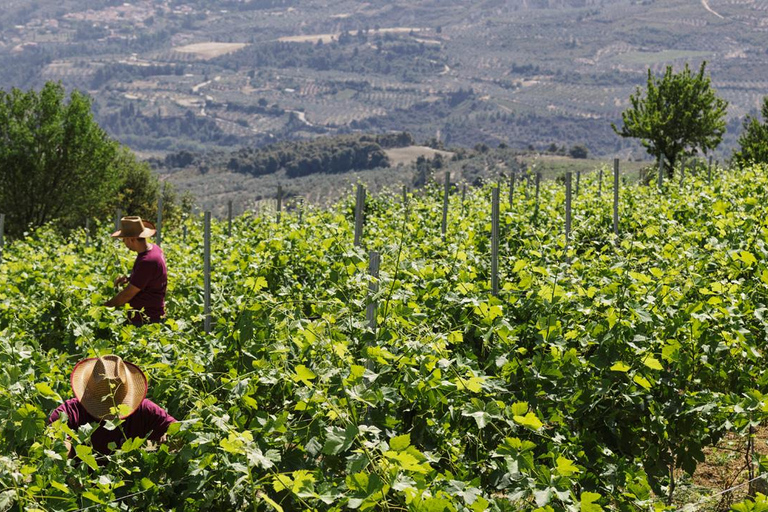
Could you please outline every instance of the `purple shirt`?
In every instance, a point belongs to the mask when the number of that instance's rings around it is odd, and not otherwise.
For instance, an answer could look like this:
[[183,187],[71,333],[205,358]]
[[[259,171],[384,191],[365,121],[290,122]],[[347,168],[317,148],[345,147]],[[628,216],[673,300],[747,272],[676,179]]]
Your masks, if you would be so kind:
[[145,438],[157,442],[166,432],[170,424],[177,421],[163,409],[148,399],[144,399],[137,410],[125,419],[120,426],[111,431],[106,429],[100,421],[87,412],[77,398],[72,398],[57,407],[51,414],[49,418],[50,423],[57,421],[63,412],[67,414],[69,427],[74,430],[87,423],[99,423],[98,427],[94,430],[91,436],[91,442],[94,449],[102,454],[109,455],[111,451],[108,446],[110,442],[115,442],[119,448],[127,439],[138,437]]
[[158,322],[165,314],[165,297],[167,285],[167,271],[163,251],[154,243],[150,249],[137,255],[129,281],[134,286],[141,290],[129,302],[131,309],[138,311],[143,310],[143,314],[136,312],[130,315],[130,321],[135,324],[144,324],[144,314],[150,322]]

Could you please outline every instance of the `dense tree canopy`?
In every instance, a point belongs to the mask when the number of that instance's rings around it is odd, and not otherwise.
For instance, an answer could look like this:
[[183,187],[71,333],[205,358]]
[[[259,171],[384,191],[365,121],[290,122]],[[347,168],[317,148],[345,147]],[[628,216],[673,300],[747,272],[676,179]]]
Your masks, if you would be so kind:
[[[26,231],[55,220],[64,228],[81,226],[88,217],[110,218],[112,209],[119,205],[126,212],[144,214],[154,212],[159,189],[156,177],[145,163],[139,162],[130,150],[119,145],[93,120],[90,99],[74,90],[65,102],[65,90],[60,83],[49,82],[39,91],[13,89],[9,92],[0,91],[0,212],[6,214],[6,231],[10,237],[18,237]],[[175,195],[170,188],[165,206],[172,212],[179,208]]]
[[678,157],[696,155],[700,148],[705,154],[720,143],[726,128],[725,116],[728,103],[717,96],[709,77],[705,75],[706,62],[703,62],[698,73],[693,73],[687,64],[681,73],[673,73],[671,65],[667,67],[664,75],[659,78],[655,77],[648,71],[647,88],[644,95],[639,87],[630,97],[631,107],[622,113],[623,127],[619,129],[612,125],[615,132],[623,137],[638,138],[649,153],[658,159],[663,156],[667,163],[670,176]]
[[734,161],[742,165],[752,163],[768,163],[768,97],[764,97],[763,103],[761,111],[763,119],[762,124],[757,118],[749,116],[744,120],[744,130],[739,139],[740,150],[734,154]]
[[7,232],[15,237],[30,227],[36,227],[54,219],[62,219],[65,223],[74,225],[89,215],[102,211],[114,195],[121,181],[114,164],[120,146],[106,134],[93,119],[89,99],[78,91],[72,92],[66,104],[64,86],[49,81],[39,92],[32,90],[26,92],[13,88],[10,93],[0,90],[0,208],[7,216]]

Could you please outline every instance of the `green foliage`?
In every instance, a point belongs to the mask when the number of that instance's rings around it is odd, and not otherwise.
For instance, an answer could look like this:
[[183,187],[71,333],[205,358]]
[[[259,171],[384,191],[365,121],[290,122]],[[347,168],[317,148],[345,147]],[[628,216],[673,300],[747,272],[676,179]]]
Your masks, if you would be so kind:
[[569,151],[569,155],[573,158],[578,159],[585,159],[588,157],[589,151],[587,147],[582,144],[578,144],[571,147]]
[[[9,93],[0,90],[0,212],[7,214],[6,231],[10,237],[19,237],[26,231],[53,221],[62,229],[82,226],[86,218],[107,218],[118,205],[125,211],[153,218],[157,213],[158,179],[146,163],[139,162],[133,153],[110,138],[93,119],[89,99],[77,90],[72,92],[66,104],[64,86],[49,81],[39,92],[14,89]],[[182,202],[189,206],[190,198],[180,199],[170,186],[165,190],[164,207],[170,219],[177,220],[181,218]]]
[[171,183],[164,182],[161,187],[157,176],[147,162],[138,161],[135,155],[128,148],[122,147],[115,161],[115,164],[122,179],[113,203],[121,208],[121,210],[131,215],[138,215],[146,219],[153,219],[157,217],[158,196],[162,193],[163,201],[163,218],[166,222],[174,224],[180,222],[184,214],[190,212],[195,199],[188,192],[180,197]]
[[183,115],[179,115],[163,117],[157,114],[148,115],[136,110],[131,102],[115,112],[102,114],[99,119],[102,126],[114,136],[129,146],[157,149],[175,149],[175,145],[179,143],[179,138],[207,143],[213,143],[227,145],[234,145],[242,143],[243,139],[233,135],[224,133],[213,119],[197,116],[192,111],[188,111]]
[[373,35],[361,31],[353,33],[342,33],[336,41],[318,46],[312,42],[305,43],[285,42],[270,42],[251,45],[219,59],[220,65],[236,70],[241,67],[258,69],[267,68],[305,68],[321,71],[339,71],[361,74],[371,73],[412,77],[428,74],[433,74],[443,69],[446,59],[439,46],[425,44],[406,36],[400,36],[390,33]]
[[57,218],[68,226],[79,225],[85,217],[102,212],[118,187],[119,179],[114,163],[118,150],[118,144],[111,140],[92,118],[89,100],[78,91],[73,91],[65,105],[65,91],[61,84],[49,82],[38,92],[33,90],[26,92],[13,88],[10,93],[0,90],[0,208],[7,216],[7,231],[12,236],[17,236],[30,227],[34,228]]
[[[657,497],[671,495],[680,470],[691,474],[707,449],[729,431],[742,435],[766,419],[768,383],[764,363],[768,292],[768,176],[763,166],[717,174],[713,185],[691,175],[660,193],[646,187],[621,187],[620,236],[612,234],[611,180],[606,177],[600,197],[594,174],[584,176],[574,205],[573,232],[566,254],[563,232],[564,187],[553,181],[542,182],[536,220],[534,195],[519,182],[512,203],[501,204],[500,294],[490,295],[490,188],[451,194],[447,236],[441,239],[442,186],[430,185],[403,205],[399,194],[367,197],[364,247],[353,247],[353,198],[348,198],[326,211],[283,212],[282,221],[250,215],[235,219],[230,237],[226,223],[213,222],[213,332],[202,333],[202,219],[190,219],[186,241],[177,228],[165,230],[164,249],[169,266],[168,323],[137,328],[122,323],[123,313],[99,306],[113,292],[110,281],[131,255],[116,251],[106,225],[87,248],[80,232],[67,239],[47,228],[7,245],[0,274],[0,504],[13,509],[68,510],[90,506],[119,510],[329,510],[552,511],[651,510]],[[169,430],[169,443],[156,448],[141,440],[125,443],[106,458],[93,453],[87,428],[72,432],[61,421],[47,427],[45,418],[61,399],[71,396],[68,375],[78,358],[114,351],[148,372],[150,397],[181,421]],[[381,252],[376,333],[365,319],[371,278],[366,271],[369,249]],[[66,459],[66,436],[71,437],[77,458]]]
[[[277,143],[260,149],[243,148],[232,156],[227,165],[228,170],[257,176],[274,173],[284,168],[289,177],[297,177],[320,173],[341,173],[353,170],[363,170],[389,166],[389,159],[381,147],[393,147],[413,141],[409,134],[394,134],[378,136],[349,136],[320,138],[309,141],[297,141]],[[385,146],[379,144],[380,139]]]
[[743,131],[739,139],[740,150],[735,153],[733,158],[734,162],[743,165],[747,165],[755,163],[768,163],[768,97],[764,97],[761,111],[764,122],[762,123],[756,118],[749,116],[744,120],[743,127]]
[[623,126],[620,130],[612,123],[613,130],[622,137],[638,138],[649,153],[658,160],[663,156],[667,163],[668,173],[671,177],[678,157],[695,155],[701,149],[705,154],[721,142],[726,127],[725,118],[728,103],[717,96],[710,79],[705,73],[706,62],[703,62],[698,73],[693,75],[687,64],[681,73],[673,73],[672,66],[668,66],[663,76],[659,78],[654,77],[649,69],[645,95],[638,86],[635,94],[630,95],[631,107],[622,113]]

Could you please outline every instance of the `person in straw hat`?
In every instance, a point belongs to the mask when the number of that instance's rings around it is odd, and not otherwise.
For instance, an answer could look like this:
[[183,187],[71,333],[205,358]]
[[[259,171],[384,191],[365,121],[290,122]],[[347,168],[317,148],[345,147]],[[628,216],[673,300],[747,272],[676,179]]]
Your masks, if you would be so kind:
[[120,219],[120,229],[110,236],[122,239],[126,247],[137,254],[130,277],[126,276],[120,276],[114,280],[115,288],[125,284],[125,288],[107,302],[104,306],[120,307],[128,303],[132,310],[129,314],[129,321],[135,325],[160,322],[165,315],[165,297],[167,285],[167,271],[165,259],[162,251],[158,245],[147,242],[147,238],[157,233],[153,224],[136,216],[127,216]]
[[[146,398],[148,386],[146,376],[136,365],[123,361],[118,355],[107,355],[85,359],[77,363],[71,374],[70,381],[75,398],[69,399],[55,409],[49,417],[49,423],[53,423],[65,415],[68,426],[74,430],[85,424],[100,423],[90,437],[93,448],[104,455],[112,453],[108,445],[113,442],[120,447],[126,439],[139,437],[162,443],[169,425],[177,421],[162,408]],[[117,428],[107,429],[104,423],[107,419],[123,421]],[[72,456],[71,445],[68,444]]]

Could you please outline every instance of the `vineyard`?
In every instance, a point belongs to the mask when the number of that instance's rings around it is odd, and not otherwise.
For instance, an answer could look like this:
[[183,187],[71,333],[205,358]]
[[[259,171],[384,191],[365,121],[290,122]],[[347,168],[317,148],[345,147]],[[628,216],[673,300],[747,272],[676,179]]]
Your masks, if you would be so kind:
[[[565,188],[559,180],[544,181],[539,195],[519,181],[510,202],[507,184],[500,191],[499,294],[491,294],[491,187],[451,191],[446,236],[441,235],[443,188],[434,184],[403,199],[400,192],[367,198],[361,247],[354,246],[354,202],[351,196],[329,209],[283,212],[281,216],[247,214],[212,225],[212,332],[203,330],[203,218],[188,219],[186,226],[164,226],[162,241],[169,268],[168,322],[138,328],[124,324],[124,313],[100,306],[113,294],[112,278],[130,268],[132,255],[108,237],[108,222],[65,238],[46,228],[5,246],[0,268],[0,511],[236,510],[597,511],[705,510],[706,494],[689,503],[677,502],[680,481],[705,459],[705,451],[728,435],[749,440],[767,413],[768,373],[763,371],[768,317],[768,169],[756,167],[684,176],[657,186],[621,185],[617,236],[613,226],[613,180],[585,174],[573,202],[572,232],[565,243]],[[71,394],[69,375],[78,359],[112,352],[140,366],[149,378],[149,397],[178,419],[164,445],[129,441],[99,461],[91,451],[88,427],[72,433],[61,421],[47,426],[48,413]],[[748,478],[758,477],[768,462],[747,442]],[[369,273],[369,250],[382,255],[378,278]],[[65,441],[70,436],[79,456],[67,461]]]

